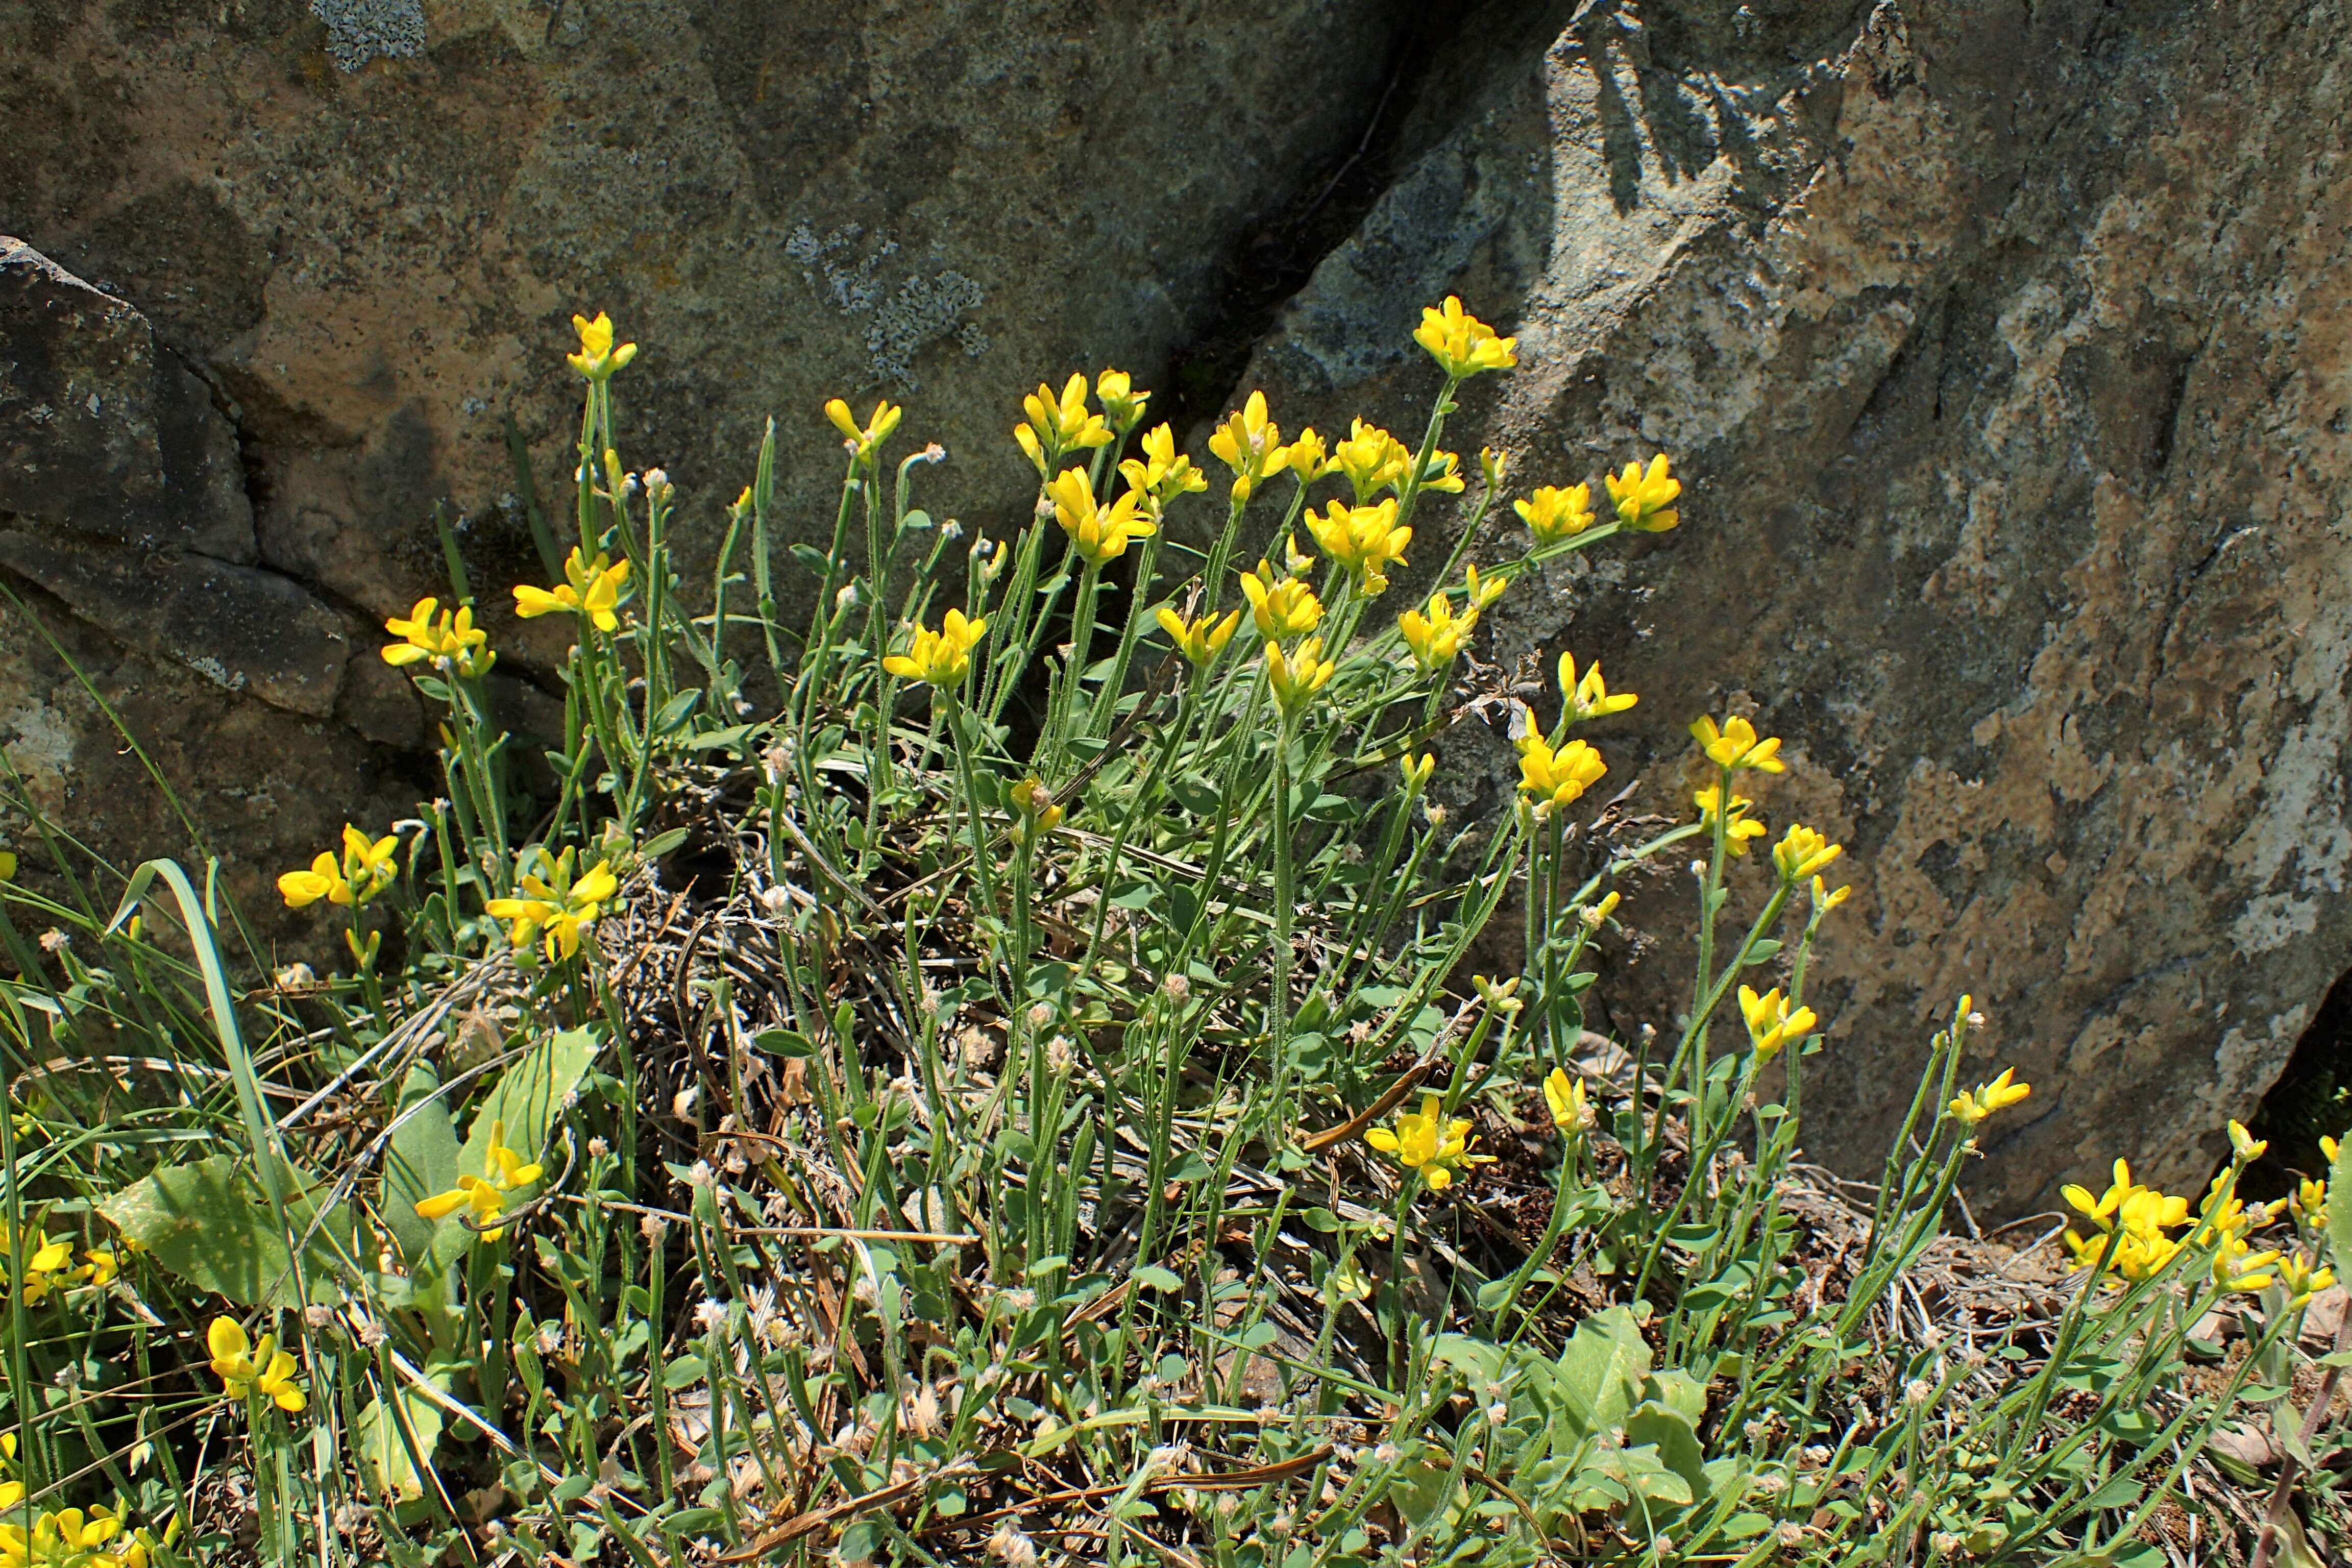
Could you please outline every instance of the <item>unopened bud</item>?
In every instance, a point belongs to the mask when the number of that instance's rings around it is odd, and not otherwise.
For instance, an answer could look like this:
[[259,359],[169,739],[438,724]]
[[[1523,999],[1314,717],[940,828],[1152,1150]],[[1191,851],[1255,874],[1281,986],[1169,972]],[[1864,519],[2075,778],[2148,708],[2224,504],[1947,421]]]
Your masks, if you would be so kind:
[[1170,1001],[1181,1005],[1188,1000],[1191,993],[1191,984],[1187,976],[1181,973],[1171,973],[1164,977],[1161,986],[1162,992]]

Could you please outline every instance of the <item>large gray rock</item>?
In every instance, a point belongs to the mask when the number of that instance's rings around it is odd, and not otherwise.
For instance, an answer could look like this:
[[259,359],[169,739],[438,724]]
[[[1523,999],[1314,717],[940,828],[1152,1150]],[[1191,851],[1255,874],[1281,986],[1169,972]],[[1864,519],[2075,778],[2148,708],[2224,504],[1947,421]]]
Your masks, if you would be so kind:
[[[2186,4],[1742,5],[1679,1],[1562,16],[1549,48],[1490,74],[1488,96],[1440,134],[1289,307],[1248,374],[1293,421],[1417,420],[1433,378],[1407,336],[1421,304],[1453,289],[1520,337],[1523,369],[1477,386],[1469,422],[1498,429],[1521,491],[1667,449],[1687,479],[1681,531],[1559,572],[1497,608],[1489,655],[1572,647],[1643,699],[1601,743],[1649,809],[1687,814],[1693,715],[1739,708],[1788,740],[1793,772],[1759,790],[1774,828],[1801,818],[1843,840],[1856,892],[1815,994],[1832,1028],[1808,1091],[1817,1153],[1874,1169],[1934,1023],[1966,991],[1991,1020],[1973,1071],[2016,1061],[2035,1096],[1993,1126],[1971,1184],[1998,1207],[2019,1209],[2119,1155],[2179,1191],[2210,1171],[2224,1116],[2249,1114],[2352,954],[2346,784],[2352,595],[2346,249],[2352,185],[2336,132],[2352,105],[2352,20],[2340,4],[2252,5],[2222,20]],[[1668,1023],[1686,987],[1673,944],[1628,955],[1620,1021]],[[1688,923],[1687,878],[1644,887],[1626,912],[1664,931]]]
[[[370,742],[415,749],[430,734],[404,682],[374,658],[378,622],[446,580],[429,509],[450,502],[502,660],[509,714],[543,706],[563,629],[504,615],[504,584],[538,576],[502,426],[514,419],[560,528],[578,420],[570,315],[608,309],[644,352],[617,385],[628,460],[666,465],[685,498],[681,541],[697,583],[771,415],[779,420],[787,531],[810,538],[828,528],[842,462],[820,406],[831,395],[908,401],[908,448],[936,437],[951,457],[924,480],[971,523],[1017,514],[1034,483],[1008,433],[1027,386],[1115,363],[1163,391],[1171,360],[1221,310],[1235,260],[1261,230],[1313,200],[1360,141],[1392,77],[1406,0],[1210,0],[1109,13],[1062,4],[782,0],[270,0],[162,7],[123,0],[0,0],[0,226],[24,238],[0,256],[0,574],[51,621],[103,629],[100,658],[194,773],[173,773],[215,845],[256,868],[299,864],[395,763]],[[0,603],[0,742],[37,759],[79,832],[127,858],[168,840],[103,713],[62,686],[37,633]],[[266,758],[268,812],[208,787]],[[195,745],[198,727],[241,748],[216,757]]]

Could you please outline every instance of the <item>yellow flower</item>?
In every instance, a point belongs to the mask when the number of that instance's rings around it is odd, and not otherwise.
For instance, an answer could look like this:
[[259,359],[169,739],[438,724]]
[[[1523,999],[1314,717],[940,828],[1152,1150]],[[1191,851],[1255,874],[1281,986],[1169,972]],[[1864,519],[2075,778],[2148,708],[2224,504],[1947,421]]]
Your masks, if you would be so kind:
[[1760,995],[1746,985],[1739,987],[1738,1003],[1759,1061],[1769,1061],[1790,1043],[1801,1039],[1814,1029],[1818,1020],[1811,1007],[1799,1006],[1792,1009],[1777,987]]
[[1151,393],[1132,391],[1130,375],[1124,372],[1107,368],[1096,378],[1095,390],[1109,424],[1120,436],[1132,429],[1144,415]]
[[1457,616],[1452,609],[1449,595],[1442,590],[1428,600],[1426,611],[1408,610],[1400,616],[1397,626],[1422,674],[1429,676],[1449,667],[1474,632],[1478,617],[1475,607]]
[[384,647],[380,653],[385,662],[398,668],[429,659],[437,667],[468,679],[486,673],[495,662],[495,655],[486,652],[487,633],[473,626],[471,606],[461,606],[453,612],[439,610],[437,599],[429,596],[417,601],[408,619],[387,618],[384,629],[403,640]]
[[1303,641],[1286,660],[1278,641],[1268,639],[1263,647],[1266,674],[1277,707],[1286,719],[1294,718],[1331,679],[1336,668],[1334,661],[1321,659],[1321,638],[1311,637]]
[[1334,500],[1320,517],[1310,509],[1305,513],[1309,531],[1323,552],[1349,573],[1365,594],[1375,597],[1388,586],[1384,570],[1391,563],[1401,563],[1412,537],[1412,529],[1396,524],[1398,502],[1392,496],[1374,505],[1350,507]]
[[1481,612],[1502,595],[1508,584],[1506,578],[1482,578],[1475,563],[1465,566],[1465,595],[1469,608],[1474,612]]
[[934,633],[916,623],[908,654],[886,657],[883,667],[891,674],[940,687],[961,683],[970,668],[970,653],[984,636],[988,619],[968,620],[960,610],[950,607],[946,611],[940,631]]
[[394,881],[397,873],[394,862],[398,842],[396,835],[371,840],[367,835],[347,823],[342,833],[342,851],[340,860],[331,852],[321,852],[308,869],[281,874],[276,885],[289,908],[301,908],[322,899],[332,904],[348,907],[365,905]]
[[[33,1229],[25,1237],[21,1256],[23,1299],[27,1305],[37,1303],[55,1289],[71,1263],[72,1251],[69,1239],[50,1240],[44,1230]],[[0,1221],[0,1250],[16,1253],[17,1237]],[[5,1282],[5,1270],[0,1268],[0,1282]]]
[[1235,476],[1231,491],[1236,500],[1246,500],[1259,482],[1287,466],[1288,453],[1281,441],[1279,426],[1267,416],[1267,402],[1262,391],[1252,391],[1241,410],[1234,413],[1212,434],[1209,444],[1212,453],[1229,467]]
[[1262,560],[1255,573],[1243,573],[1240,582],[1252,608],[1253,622],[1261,636],[1272,643],[1312,631],[1319,622],[1324,609],[1308,585],[1295,576],[1277,578],[1269,563]]
[[235,1320],[222,1315],[214,1319],[207,1331],[207,1343],[211,1355],[210,1369],[222,1379],[228,1396],[241,1400],[257,1393],[289,1413],[301,1411],[307,1403],[304,1393],[291,1382],[298,1363],[290,1353],[277,1348],[274,1335],[264,1335],[257,1348],[250,1342],[243,1327]]
[[1622,892],[1612,890],[1596,904],[1583,910],[1580,917],[1590,929],[1597,931],[1609,921],[1622,902]]
[[1465,488],[1465,480],[1458,470],[1458,460],[1455,454],[1449,452],[1434,452],[1422,475],[1420,489],[1454,494],[1460,494]]
[[2332,1167],[2338,1156],[2339,1144],[2337,1140],[2331,1136],[2323,1135],[2318,1140],[2318,1146]]
[[1995,1112],[2027,1098],[2031,1092],[2031,1085],[2014,1081],[2014,1068],[2007,1068],[1993,1079],[1971,1090],[1963,1092],[1949,1102],[1948,1109],[1953,1116],[1971,1127],[1979,1124]]
[[1024,836],[1031,842],[1058,826],[1065,816],[1065,808],[1055,801],[1038,778],[1032,776],[1013,786],[1010,795],[1022,819]]
[[1680,482],[1670,477],[1668,457],[1660,453],[1654,458],[1645,472],[1639,464],[1628,461],[1621,475],[1604,475],[1606,489],[1621,521],[1629,528],[1654,532],[1671,530],[1678,523],[1678,512],[1670,507],[1680,493]]
[[111,1284],[119,1274],[119,1258],[111,1247],[86,1249],[83,1254],[84,1265],[78,1272],[86,1285],[101,1289]]
[[611,564],[604,553],[599,552],[593,562],[583,564],[579,546],[572,548],[564,564],[566,582],[549,590],[520,584],[512,589],[519,618],[533,618],[562,610],[586,615],[597,629],[609,633],[618,628],[615,610],[631,570],[628,560]]
[[1239,624],[1240,611],[1230,611],[1220,620],[1205,615],[1189,624],[1170,607],[1160,606],[1156,613],[1157,621],[1175,647],[1192,665],[1206,669],[1230,641]]
[[1606,765],[1594,749],[1580,740],[1571,741],[1555,752],[1542,736],[1531,733],[1519,740],[1521,779],[1519,788],[1538,805],[1564,807],[1572,803],[1606,773]]
[[1035,392],[1023,400],[1027,420],[1016,426],[1013,436],[1043,477],[1064,453],[1108,446],[1115,437],[1103,416],[1087,410],[1087,380],[1082,373],[1072,374],[1058,398],[1048,384],[1041,383]]
[[[1734,794],[1731,797],[1729,816],[1725,827],[1725,847],[1731,856],[1739,857],[1746,855],[1749,840],[1762,836],[1768,830],[1763,823],[1748,818],[1744,815],[1754,804],[1748,798]],[[1720,791],[1711,784],[1696,792],[1694,797],[1701,825],[1712,830],[1720,805]]]
[[884,400],[877,402],[872,415],[863,426],[858,424],[846,403],[835,397],[824,405],[824,412],[832,424],[841,432],[858,460],[870,463],[876,457],[880,447],[898,427],[903,416],[903,409]]
[[537,1162],[525,1163],[516,1152],[505,1145],[505,1122],[494,1120],[481,1176],[461,1175],[455,1189],[415,1202],[415,1212],[423,1218],[436,1222],[463,1209],[470,1211],[484,1243],[495,1243],[503,1237],[505,1226],[497,1224],[511,1194],[540,1180],[543,1167]]
[[1130,488],[1107,507],[1097,504],[1087,469],[1074,467],[1058,474],[1046,488],[1057,518],[1082,558],[1098,566],[1123,554],[1130,539],[1152,536],[1157,531],[1156,523],[1138,510],[1141,493]]
[[604,859],[574,879],[574,849],[567,847],[560,857],[551,858],[543,848],[534,848],[535,867],[520,879],[524,897],[488,900],[484,908],[491,917],[509,922],[510,942],[517,952],[530,948],[537,940],[550,963],[577,956],[583,935],[617,890],[617,880]]
[[2291,1299],[2287,1304],[2290,1309],[2302,1305],[2316,1294],[2330,1288],[2336,1281],[2331,1268],[2312,1268],[2310,1261],[2298,1253],[2282,1255],[2277,1259],[2277,1275]]
[[1416,758],[1409,752],[1400,762],[1403,790],[1408,799],[1415,798],[1424,790],[1434,767],[1434,754],[1425,752]]
[[1424,308],[1422,324],[1414,333],[1414,341],[1433,355],[1450,380],[1458,381],[1483,372],[1516,366],[1516,337],[1499,337],[1492,328],[1465,311],[1457,296],[1448,295],[1442,308]]
[[1352,420],[1350,436],[1335,447],[1327,472],[1335,469],[1349,478],[1357,503],[1367,503],[1379,490],[1398,485],[1411,466],[1412,453],[1385,429],[1370,425],[1360,417]]
[[1597,659],[1580,680],[1572,653],[1563,652],[1558,663],[1558,676],[1567,711],[1575,721],[1580,722],[1612,715],[1633,707],[1639,700],[1633,693],[1610,694]]
[[1335,470],[1328,457],[1325,440],[1310,426],[1301,430],[1287,447],[1286,464],[1302,484],[1312,482]]
[[1711,718],[1704,716],[1691,725],[1691,734],[1700,742],[1705,754],[1720,767],[1736,770],[1751,768],[1775,774],[1785,772],[1785,764],[1776,755],[1780,743],[1779,738],[1759,739],[1751,722],[1741,717],[1727,718],[1719,729]]
[[[2233,1119],[2227,1121],[2227,1130],[2236,1162],[2241,1164],[2249,1163],[2261,1157],[2267,1151],[2267,1141],[2254,1139],[2243,1124]],[[2333,1152],[2329,1151],[2329,1157],[2332,1164]]]
[[1424,1094],[1419,1113],[1400,1113],[1394,1130],[1375,1128],[1363,1133],[1364,1142],[1375,1150],[1391,1156],[1404,1170],[1419,1173],[1433,1191],[1443,1191],[1453,1184],[1455,1170],[1492,1162],[1492,1157],[1469,1153],[1471,1120],[1442,1118],[1443,1097],[1431,1091]]
[[1487,1008],[1509,1016],[1524,1010],[1525,1003],[1516,995],[1521,983],[1520,977],[1513,976],[1498,982],[1483,975],[1473,974],[1472,981],[1474,990]]
[[1791,825],[1773,851],[1773,859],[1783,879],[1791,883],[1807,879],[1836,859],[1843,852],[1842,846],[1829,843],[1818,831],[1801,825]]
[[571,319],[580,342],[580,351],[566,357],[569,363],[590,382],[604,382],[631,363],[638,349],[634,342],[614,346],[614,329],[609,316],[601,310],[593,321],[575,314]]
[[2292,1210],[2304,1224],[2315,1229],[2324,1227],[2326,1223],[2328,1183],[2324,1179],[2299,1178],[2297,1191],[2290,1205]]
[[1544,1093],[1548,1107],[1557,1128],[1572,1139],[1580,1136],[1593,1126],[1595,1120],[1581,1077],[1572,1080],[1564,1070],[1555,1068],[1544,1083]]
[[[103,1506],[92,1508],[87,1515],[79,1508],[43,1511],[34,1518],[29,1531],[20,1521],[0,1521],[0,1568],[147,1568],[152,1539],[142,1530],[111,1551],[104,1549],[122,1535],[123,1521]],[[24,1498],[22,1483],[0,1483],[0,1509],[18,1509]]]
[[1851,886],[1841,887],[1833,891],[1827,890],[1823,878],[1817,876],[1812,879],[1811,892],[1813,905],[1818,914],[1825,914],[1847,900],[1851,893]]
[[1514,502],[1514,510],[1539,542],[1548,543],[1573,536],[1591,525],[1594,517],[1590,506],[1590,485],[1581,483],[1567,488],[1546,486],[1536,489],[1529,498]]
[[1130,489],[1140,493],[1156,506],[1163,506],[1181,494],[1201,492],[1207,489],[1207,478],[1185,456],[1176,451],[1171,427],[1164,423],[1146,434],[1139,444],[1143,458],[1124,459],[1118,469]]
[[2254,1252],[2248,1243],[2234,1236],[2226,1236],[2210,1264],[2211,1277],[2218,1287],[2225,1292],[2252,1294],[2263,1290],[2275,1282],[2276,1277],[2270,1266],[2279,1262],[2282,1255],[2274,1249]]

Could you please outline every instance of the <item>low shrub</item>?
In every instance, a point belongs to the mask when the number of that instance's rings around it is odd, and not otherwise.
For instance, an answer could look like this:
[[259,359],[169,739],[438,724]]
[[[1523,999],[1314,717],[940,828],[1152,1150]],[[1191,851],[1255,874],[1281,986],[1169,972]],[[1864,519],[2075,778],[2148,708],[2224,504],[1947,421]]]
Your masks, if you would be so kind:
[[[1129,1562],[1290,1568],[1362,1563],[2052,1562],[2136,1568],[2217,1550],[2315,1560],[2296,1503],[2331,1484],[2339,1347],[2314,1356],[2300,1333],[2351,1217],[2315,1179],[2278,1213],[2236,1196],[2251,1139],[2195,1203],[2135,1183],[2068,1191],[2070,1258],[1947,1231],[1979,1127],[2031,1092],[2009,1072],[1968,1085],[1969,999],[1934,1037],[1880,1182],[1843,1184],[1798,1161],[1806,1062],[1825,1042],[1807,973],[1837,917],[1840,846],[1760,816],[1780,744],[1738,714],[1693,724],[1710,780],[1676,823],[1600,805],[1608,720],[1636,699],[1563,652],[1555,699],[1465,657],[1484,611],[1549,561],[1681,521],[1667,458],[1512,501],[1501,457],[1444,448],[1462,384],[1514,366],[1517,348],[1448,300],[1420,329],[1439,387],[1417,444],[1357,421],[1344,439],[1281,429],[1254,393],[1192,462],[1125,374],[1038,386],[1013,435],[1038,475],[1035,515],[992,541],[914,505],[935,446],[900,456],[898,407],[828,405],[845,468],[830,543],[777,546],[772,427],[704,586],[680,579],[668,478],[625,468],[614,437],[614,379],[634,355],[604,317],[578,321],[584,404],[569,539],[534,515],[547,582],[512,590],[518,616],[569,617],[562,731],[536,793],[485,679],[495,661],[452,540],[453,589],[390,621],[383,653],[440,711],[442,792],[410,822],[353,826],[278,889],[341,936],[348,963],[240,990],[214,887],[162,860],[117,879],[45,823],[36,868],[0,889],[7,1065],[3,1564],[262,1563]],[[1622,917],[1629,872],[1686,861],[1696,955],[1688,1010],[1670,1035],[1614,1041],[1586,1026],[1597,937]],[[1463,723],[1508,725],[1521,775],[1509,810],[1459,821],[1431,797],[1436,748]],[[807,571],[808,624],[788,626],[772,559]],[[1400,615],[1382,598],[1409,554],[1434,587]],[[1467,971],[1517,921],[1517,973]],[[2242,1536],[2213,1489],[2258,1488]]]

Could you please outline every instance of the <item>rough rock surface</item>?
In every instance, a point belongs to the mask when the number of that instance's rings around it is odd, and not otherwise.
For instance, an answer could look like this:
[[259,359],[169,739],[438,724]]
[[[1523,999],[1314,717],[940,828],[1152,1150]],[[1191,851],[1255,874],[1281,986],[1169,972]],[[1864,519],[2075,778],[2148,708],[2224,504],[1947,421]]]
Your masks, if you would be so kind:
[[[260,868],[305,860],[387,763],[352,737],[415,748],[426,735],[415,700],[373,656],[377,622],[446,582],[429,508],[450,502],[478,584],[538,576],[502,426],[512,417],[548,492],[572,469],[578,385],[563,363],[572,310],[607,309],[645,349],[619,389],[630,463],[665,465],[682,490],[686,550],[708,552],[773,415],[782,484],[809,535],[829,520],[841,455],[818,409],[828,395],[912,401],[908,434],[944,441],[951,461],[923,477],[974,522],[1023,503],[1030,479],[1008,437],[1024,384],[1116,363],[1156,379],[1222,297],[1233,260],[1263,223],[1304,201],[1354,147],[1394,69],[1402,0],[1199,0],[1124,13],[1065,3],[499,0],[253,0],[158,6],[121,0],[0,0],[0,230],[20,237],[0,258],[0,575],[53,620],[79,617],[152,659],[105,654],[125,680],[179,691],[173,663],[248,700],[141,728],[151,745],[232,709],[268,742],[280,782],[256,796],[317,806],[274,819],[198,790],[190,805],[264,895]],[[55,674],[12,656],[0,676],[0,741],[54,761],[81,833],[125,855],[156,847],[144,785],[108,763],[120,742],[94,712],[55,706]],[[561,629],[518,626],[488,593],[486,620],[516,675],[544,684]],[[31,648],[38,635],[0,603],[0,637]],[[301,745],[282,737],[292,717],[325,726]],[[196,771],[226,780],[247,761],[226,755]]]
[[[1490,76],[1487,97],[1440,134],[1294,301],[1249,372],[1286,413],[1328,428],[1359,409],[1415,428],[1432,375],[1405,337],[1423,302],[1454,289],[1520,336],[1525,367],[1472,400],[1516,460],[1516,486],[1570,481],[1663,447],[1688,475],[1680,531],[1567,571],[1498,607],[1489,657],[1570,647],[1643,695],[1602,745],[1648,810],[1688,811],[1690,717],[1741,710],[1788,740],[1793,772],[1757,791],[1774,828],[1801,818],[1843,841],[1855,895],[1815,996],[1833,1026],[1807,1088],[1817,1153],[1874,1169],[1934,1020],[1966,991],[1991,1020],[1976,1068],[2017,1061],[2035,1095],[1990,1129],[1972,1187],[2012,1212],[2127,1153],[2137,1173],[2184,1189],[2210,1171],[2224,1115],[2248,1115],[2352,953],[2346,784],[2352,623],[2347,275],[2352,178],[2337,132],[2352,100],[2352,21],[2341,5],[1898,4],[1733,6],[1683,0],[1562,16],[1549,50]],[[1662,1029],[1684,996],[1678,952],[1627,964]],[[1648,885],[1627,910],[1669,929],[1688,920],[1687,879]]]
[[[2344,1],[2089,0],[1558,0],[1489,7],[1389,103],[1410,5],[1204,0],[1124,14],[1068,3],[493,0],[235,0],[226,6],[0,0],[0,226],[39,249],[0,268],[0,581],[27,594],[257,891],[348,816],[380,824],[415,793],[398,772],[420,715],[368,651],[370,622],[436,582],[428,503],[446,497],[484,582],[529,567],[500,424],[513,417],[546,488],[567,468],[574,404],[560,357],[572,308],[609,308],[646,350],[623,388],[631,460],[667,464],[706,531],[772,413],[814,520],[839,461],[814,410],[827,395],[907,396],[954,459],[922,483],[971,521],[1004,515],[1028,487],[1003,432],[1023,382],[1119,362],[1159,386],[1171,353],[1219,332],[1223,268],[1270,220],[1325,204],[1331,174],[1378,143],[1391,184],[1288,307],[1247,370],[1288,423],[1414,422],[1430,374],[1405,338],[1420,305],[1452,289],[1522,337],[1525,368],[1478,386],[1465,424],[1513,453],[1518,489],[1669,448],[1690,479],[1682,531],[1555,573],[1490,617],[1489,658],[1570,646],[1644,696],[1605,744],[1639,806],[1682,808],[1691,715],[1740,708],[1787,737],[1797,769],[1762,792],[1771,821],[1811,820],[1845,842],[1856,895],[1815,997],[1834,1024],[1813,1079],[1817,1153],[1864,1166],[1882,1146],[1932,1017],[1966,989],[1991,1016],[1982,1067],[2016,1059],[2037,1092],[1990,1137],[1976,1190],[2011,1210],[2121,1153],[2177,1189],[2201,1177],[2221,1115],[2251,1109],[2352,952],[2346,876],[2351,366],[2343,263],[2352,205],[2341,143],[2352,44]],[[42,802],[126,855],[188,839],[34,627],[0,604],[0,738]],[[1677,987],[1664,946],[1622,953],[1622,1022],[1670,1022]],[[1672,931],[1688,896],[1671,879],[1641,888],[1627,912]],[[1501,795],[1507,753],[1475,734],[1454,743]],[[521,676],[549,650],[494,622]]]

